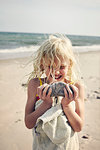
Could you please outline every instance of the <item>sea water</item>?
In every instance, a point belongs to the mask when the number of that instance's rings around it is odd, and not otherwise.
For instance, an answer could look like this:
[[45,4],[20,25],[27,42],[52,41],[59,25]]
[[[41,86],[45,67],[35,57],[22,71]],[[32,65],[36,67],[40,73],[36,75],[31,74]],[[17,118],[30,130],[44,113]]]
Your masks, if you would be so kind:
[[[41,33],[24,33],[6,32],[0,32],[0,59],[7,59],[16,58],[25,57],[29,57],[33,54],[35,50],[39,48],[39,47],[49,36],[49,34]],[[65,35],[71,40],[73,47],[74,51],[79,53],[83,52],[94,51],[99,51],[100,49],[100,37],[93,36],[89,36],[73,35]]]

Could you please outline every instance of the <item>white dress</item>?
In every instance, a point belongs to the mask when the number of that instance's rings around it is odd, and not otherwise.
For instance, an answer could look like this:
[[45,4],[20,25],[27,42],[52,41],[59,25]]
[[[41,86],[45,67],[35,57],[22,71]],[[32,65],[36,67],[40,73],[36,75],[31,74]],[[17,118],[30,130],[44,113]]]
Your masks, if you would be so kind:
[[[68,120],[64,114],[60,103],[52,107],[41,116],[38,119],[36,123],[36,126],[32,129],[33,137],[33,150],[79,150],[79,146],[78,137],[76,132],[74,132],[69,123]],[[36,106],[37,108],[42,102],[42,100],[38,100]],[[74,110],[75,110],[75,101],[71,102]]]

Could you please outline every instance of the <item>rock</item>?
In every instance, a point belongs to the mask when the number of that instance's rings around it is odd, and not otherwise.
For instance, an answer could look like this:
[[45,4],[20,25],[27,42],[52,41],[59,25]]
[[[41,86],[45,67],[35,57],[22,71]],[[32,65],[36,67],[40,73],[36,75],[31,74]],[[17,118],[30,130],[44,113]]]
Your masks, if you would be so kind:
[[84,139],[89,139],[91,136],[88,134],[84,135],[81,137]]
[[88,139],[88,136],[84,136],[86,135],[82,136],[82,138],[87,139]]
[[89,92],[87,95],[87,98],[91,97],[90,96]]
[[97,96],[96,99],[100,99],[100,96]]
[[23,83],[22,82],[22,86],[26,87],[28,85]]
[[100,94],[100,92],[96,91],[93,92],[99,94]]
[[[48,89],[46,94],[48,94],[50,88],[52,88],[52,90],[51,97],[64,96],[62,97],[66,96],[64,94],[64,88],[66,88],[66,83],[62,82],[56,82],[52,84],[51,84]],[[71,90],[73,93],[74,94],[73,90],[72,90],[71,86],[69,86]],[[67,92],[69,95],[68,91]]]
[[89,99],[85,98],[84,97],[84,101],[87,101]]

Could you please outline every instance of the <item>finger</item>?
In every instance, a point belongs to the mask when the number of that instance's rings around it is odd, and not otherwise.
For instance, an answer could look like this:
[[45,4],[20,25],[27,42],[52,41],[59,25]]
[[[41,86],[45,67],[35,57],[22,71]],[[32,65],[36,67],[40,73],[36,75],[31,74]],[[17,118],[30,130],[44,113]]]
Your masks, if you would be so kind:
[[43,91],[42,92],[43,97],[45,97],[47,92],[47,90],[49,86],[50,85],[46,85]]
[[43,89],[49,84],[45,83],[41,86],[42,88]]
[[71,101],[73,98],[73,94],[68,84],[66,86],[68,92],[68,96]]
[[67,90],[65,89],[67,88],[64,88],[64,92],[66,100],[67,99],[69,99]]
[[51,85],[57,82],[58,81],[53,81],[49,84]]
[[78,88],[76,86],[72,85],[70,85],[74,93],[74,96],[73,94],[74,99],[77,99],[78,97]]
[[39,86],[37,89],[37,94],[41,99],[41,90]]
[[47,85],[47,83],[44,84],[40,86],[40,89],[43,93],[43,91]]
[[52,92],[52,88],[50,88],[48,93],[47,96],[50,97]]
[[37,88],[37,93],[40,98],[42,95],[42,93],[45,88],[45,86],[48,84],[44,84],[40,86]]

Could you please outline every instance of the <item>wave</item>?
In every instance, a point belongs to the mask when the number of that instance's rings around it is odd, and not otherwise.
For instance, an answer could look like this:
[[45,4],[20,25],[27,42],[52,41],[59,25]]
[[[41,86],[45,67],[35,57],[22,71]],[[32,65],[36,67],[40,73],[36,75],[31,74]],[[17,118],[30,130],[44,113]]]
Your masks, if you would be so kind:
[[28,47],[23,47],[12,49],[2,49],[0,50],[0,54],[2,54],[5,53],[3,54],[10,53],[19,53],[30,52],[34,52],[34,50],[38,49],[39,46],[32,46]]
[[19,58],[28,57],[32,56],[34,52],[38,49],[39,46],[33,46],[29,47],[23,47],[12,49],[4,49],[0,50],[0,60],[6,59],[10,59]]
[[[0,59],[4,59],[17,58],[25,57],[29,57],[40,47],[38,46],[32,46],[28,47],[23,47],[12,49],[1,49],[0,52]],[[100,51],[100,45],[93,45],[91,46],[73,46],[73,48],[74,52],[83,53],[83,52],[96,51]]]
[[85,52],[96,51],[100,51],[100,45],[93,45],[91,46],[74,46],[74,51],[77,52],[81,53]]

